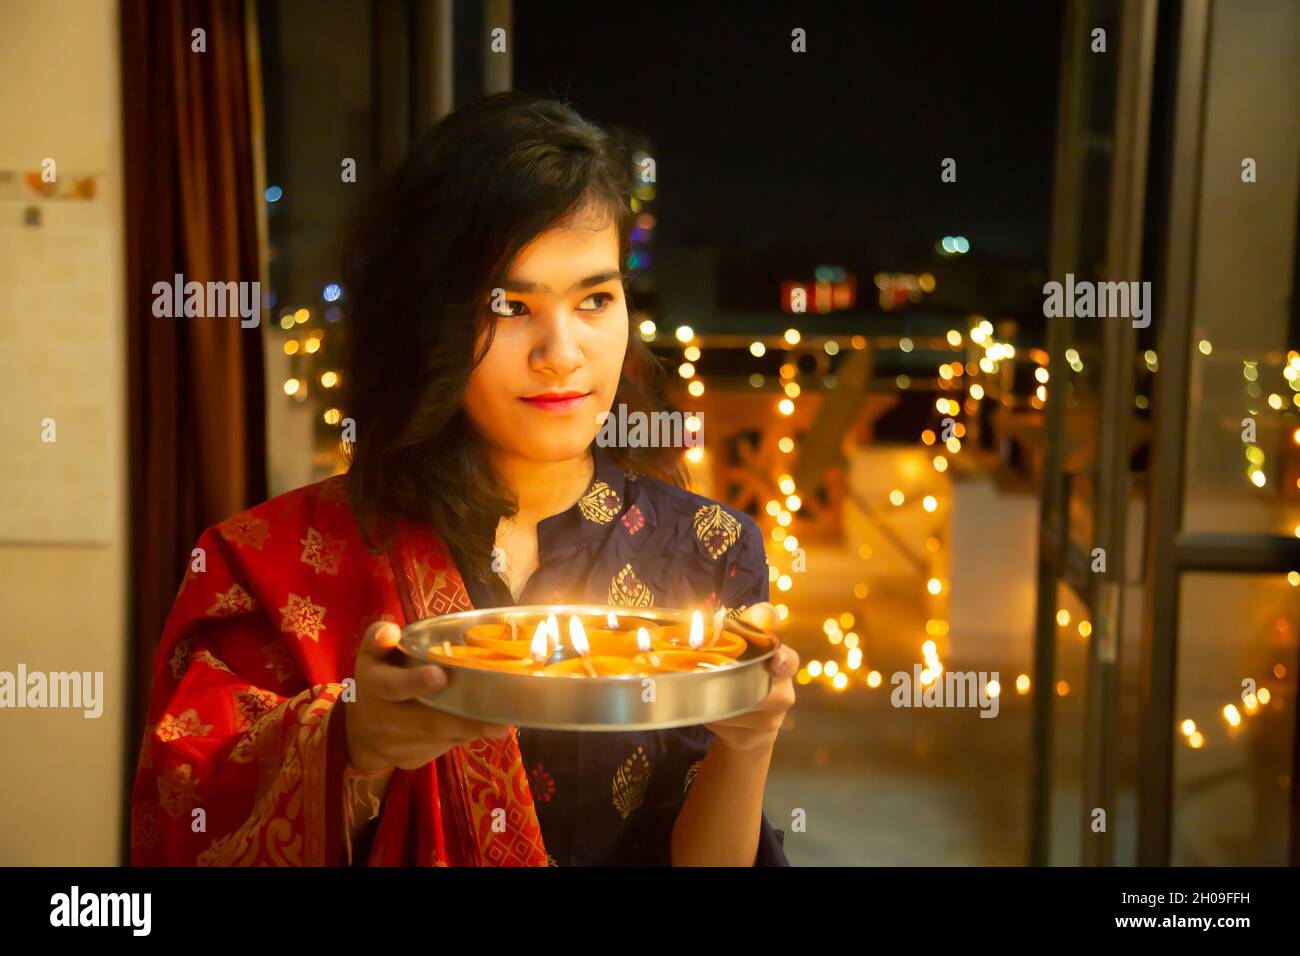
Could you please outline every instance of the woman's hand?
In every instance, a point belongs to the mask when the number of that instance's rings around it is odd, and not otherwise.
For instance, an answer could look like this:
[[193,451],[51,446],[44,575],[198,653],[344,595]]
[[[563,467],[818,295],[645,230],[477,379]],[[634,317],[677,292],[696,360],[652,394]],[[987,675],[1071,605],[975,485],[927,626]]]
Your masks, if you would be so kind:
[[411,769],[422,767],[453,747],[483,737],[502,739],[508,735],[510,727],[468,720],[429,707],[413,699],[446,686],[447,672],[436,665],[402,666],[391,655],[401,636],[396,624],[380,622],[370,627],[363,638],[355,666],[356,701],[346,703],[346,732],[349,763],[358,770]]
[[[705,724],[725,745],[734,750],[752,750],[773,747],[786,713],[796,700],[792,679],[799,669],[799,657],[792,648],[783,643],[767,662],[773,679],[768,695],[757,707],[745,713],[717,722]],[[768,602],[750,606],[739,615],[740,619],[763,630],[774,631],[778,620],[775,608]]]

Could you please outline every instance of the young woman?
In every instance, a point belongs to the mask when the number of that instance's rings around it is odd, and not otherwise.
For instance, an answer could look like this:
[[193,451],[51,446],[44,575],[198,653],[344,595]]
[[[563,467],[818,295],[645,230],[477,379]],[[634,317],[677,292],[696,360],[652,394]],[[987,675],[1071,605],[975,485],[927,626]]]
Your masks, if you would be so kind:
[[628,160],[600,131],[560,104],[518,92],[485,97],[447,116],[420,141],[356,229],[344,276],[349,310],[348,357],[342,374],[355,433],[348,473],[274,498],[203,532],[172,611],[156,659],[152,701],[133,797],[133,861],[146,864],[271,865],[786,865],[782,835],[762,815],[763,789],[778,730],[792,702],[797,656],[787,647],[771,659],[772,691],[754,711],[713,724],[658,732],[556,732],[472,723],[412,700],[446,684],[438,666],[402,667],[395,646],[403,622],[478,606],[571,602],[634,607],[725,608],[763,627],[774,627],[762,533],[751,518],[679,488],[680,449],[599,447],[600,414],[618,406],[653,411],[653,364],[630,331],[622,271],[629,254]]

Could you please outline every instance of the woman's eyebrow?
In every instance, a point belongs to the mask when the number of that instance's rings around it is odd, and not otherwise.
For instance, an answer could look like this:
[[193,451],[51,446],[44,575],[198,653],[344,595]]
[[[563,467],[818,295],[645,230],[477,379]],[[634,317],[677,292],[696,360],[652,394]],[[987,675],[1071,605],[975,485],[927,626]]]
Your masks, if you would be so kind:
[[[580,280],[567,290],[564,294],[602,284],[615,279],[624,280],[627,276],[617,268],[598,273]],[[503,285],[504,291],[529,294],[548,294],[552,292],[551,288],[543,283],[537,283],[524,280],[506,279]]]

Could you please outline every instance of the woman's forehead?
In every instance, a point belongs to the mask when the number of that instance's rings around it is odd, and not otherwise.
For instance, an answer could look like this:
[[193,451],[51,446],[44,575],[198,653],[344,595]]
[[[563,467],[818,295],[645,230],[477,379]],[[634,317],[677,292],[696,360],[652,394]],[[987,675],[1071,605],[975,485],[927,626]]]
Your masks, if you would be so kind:
[[514,280],[550,285],[553,289],[564,289],[568,284],[557,286],[553,280],[562,281],[567,275],[570,281],[619,267],[619,227],[608,209],[596,203],[589,203],[536,237],[521,249],[510,265],[508,276]]
[[541,287],[562,291],[581,280],[603,272],[617,271],[619,267],[619,240],[617,227],[612,221],[597,225],[577,223],[558,225],[540,234],[522,249],[511,264],[507,277],[514,283]]

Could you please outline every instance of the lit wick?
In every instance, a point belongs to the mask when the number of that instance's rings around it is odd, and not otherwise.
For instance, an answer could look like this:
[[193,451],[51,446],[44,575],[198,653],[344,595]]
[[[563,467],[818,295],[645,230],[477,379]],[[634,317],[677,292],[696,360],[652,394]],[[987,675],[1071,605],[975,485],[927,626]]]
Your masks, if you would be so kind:
[[582,623],[576,615],[571,615],[569,625],[570,643],[579,656],[582,663],[589,676],[594,677],[599,676],[587,656],[590,649]]
[[637,633],[637,644],[641,653],[653,667],[658,668],[661,666],[661,661],[657,654],[653,652],[651,641],[648,630],[644,627],[639,627]]
[[545,663],[550,656],[551,652],[549,635],[546,621],[539,621],[535,632],[530,644],[530,652],[532,657],[539,665]]
[[701,613],[697,608],[692,614],[688,643],[690,648],[699,650],[703,645],[703,622]]

